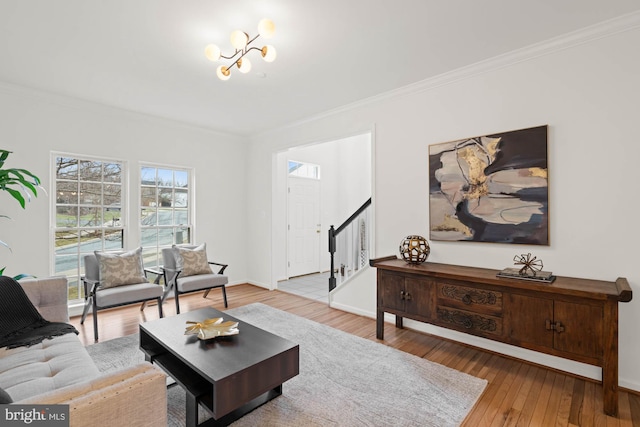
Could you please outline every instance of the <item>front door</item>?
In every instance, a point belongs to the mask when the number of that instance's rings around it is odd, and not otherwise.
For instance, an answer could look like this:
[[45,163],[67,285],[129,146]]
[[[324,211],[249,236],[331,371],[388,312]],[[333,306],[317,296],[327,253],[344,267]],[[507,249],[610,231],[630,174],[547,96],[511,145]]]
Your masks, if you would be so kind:
[[320,264],[319,253],[321,232],[320,215],[320,181],[316,179],[295,177],[289,176],[288,203],[288,278],[313,273],[320,272]]

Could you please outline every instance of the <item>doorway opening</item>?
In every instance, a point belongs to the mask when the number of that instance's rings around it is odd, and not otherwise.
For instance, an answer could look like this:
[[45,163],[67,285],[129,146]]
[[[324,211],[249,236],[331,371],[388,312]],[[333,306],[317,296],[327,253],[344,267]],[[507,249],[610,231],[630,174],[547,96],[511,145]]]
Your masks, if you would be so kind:
[[[274,155],[273,218],[272,287],[288,291],[292,288],[304,287],[304,282],[324,281],[325,296],[329,293],[328,276],[330,269],[330,257],[328,245],[328,233],[330,225],[340,225],[372,195],[372,133],[368,132],[354,136],[293,148]],[[290,291],[297,294],[310,293],[312,284],[298,292]]]

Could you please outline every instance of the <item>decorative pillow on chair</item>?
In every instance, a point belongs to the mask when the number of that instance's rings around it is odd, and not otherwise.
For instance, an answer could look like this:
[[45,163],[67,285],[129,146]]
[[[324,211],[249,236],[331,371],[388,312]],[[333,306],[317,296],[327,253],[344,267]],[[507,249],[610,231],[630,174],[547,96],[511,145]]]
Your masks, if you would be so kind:
[[143,283],[148,281],[144,273],[142,257],[142,247],[132,251],[121,253],[112,253],[95,251],[99,266],[100,285],[102,289],[111,288],[124,285]]
[[213,273],[208,262],[206,251],[206,244],[202,244],[192,249],[187,248],[174,245],[172,247],[176,261],[176,267],[178,270],[182,270],[181,276],[183,277],[204,274],[209,274]]

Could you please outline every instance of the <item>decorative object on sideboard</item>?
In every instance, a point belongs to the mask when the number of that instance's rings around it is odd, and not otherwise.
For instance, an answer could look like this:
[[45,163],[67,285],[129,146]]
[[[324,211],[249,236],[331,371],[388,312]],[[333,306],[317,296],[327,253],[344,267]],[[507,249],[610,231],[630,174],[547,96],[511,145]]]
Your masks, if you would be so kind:
[[409,263],[414,264],[419,264],[426,261],[430,253],[430,247],[428,242],[424,237],[417,235],[409,235],[401,241],[399,248],[400,253],[403,259]]
[[429,196],[430,240],[457,241],[469,241],[539,245],[548,245],[548,166],[547,141],[548,125],[462,139],[429,146]]
[[543,262],[535,256],[532,257],[531,253],[526,253],[528,254],[515,255],[513,259],[515,265],[522,266],[519,268],[505,268],[496,275],[499,277],[506,277],[550,283],[556,279],[551,272],[542,271],[543,266]]
[[266,62],[273,62],[276,57],[276,51],[274,47],[270,45],[265,45],[261,47],[249,47],[250,44],[260,37],[268,39],[272,37],[275,31],[275,24],[270,20],[265,18],[260,21],[258,27],[258,35],[252,38],[245,32],[241,30],[236,30],[231,33],[230,41],[235,50],[234,53],[229,56],[222,55],[219,47],[214,44],[207,45],[205,49],[205,55],[210,61],[215,62],[223,58],[231,61],[230,65],[222,65],[218,66],[216,73],[219,79],[224,81],[230,79],[231,68],[235,66],[242,73],[248,73],[251,69],[251,61],[244,56],[252,50],[257,50]]
[[205,340],[222,336],[227,336],[236,335],[239,333],[238,322],[228,321],[224,322],[222,317],[216,318],[206,319],[201,322],[189,321],[185,322],[190,326],[186,326],[185,335],[197,335],[198,339]]

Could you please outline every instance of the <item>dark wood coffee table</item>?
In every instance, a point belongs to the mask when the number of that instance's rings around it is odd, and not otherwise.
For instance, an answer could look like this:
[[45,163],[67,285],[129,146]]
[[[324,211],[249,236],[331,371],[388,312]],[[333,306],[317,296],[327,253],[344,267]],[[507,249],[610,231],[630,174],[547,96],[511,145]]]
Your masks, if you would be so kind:
[[[227,425],[261,405],[282,394],[282,383],[299,374],[299,346],[287,340],[212,308],[206,308],[140,324],[140,348],[145,354],[146,360],[155,363],[168,373],[186,392],[186,426],[198,426],[198,404],[204,404],[214,416],[199,426],[214,426]],[[194,335],[184,335],[187,320],[198,321],[222,316],[225,320],[239,321],[239,334],[205,341],[199,339]]]

